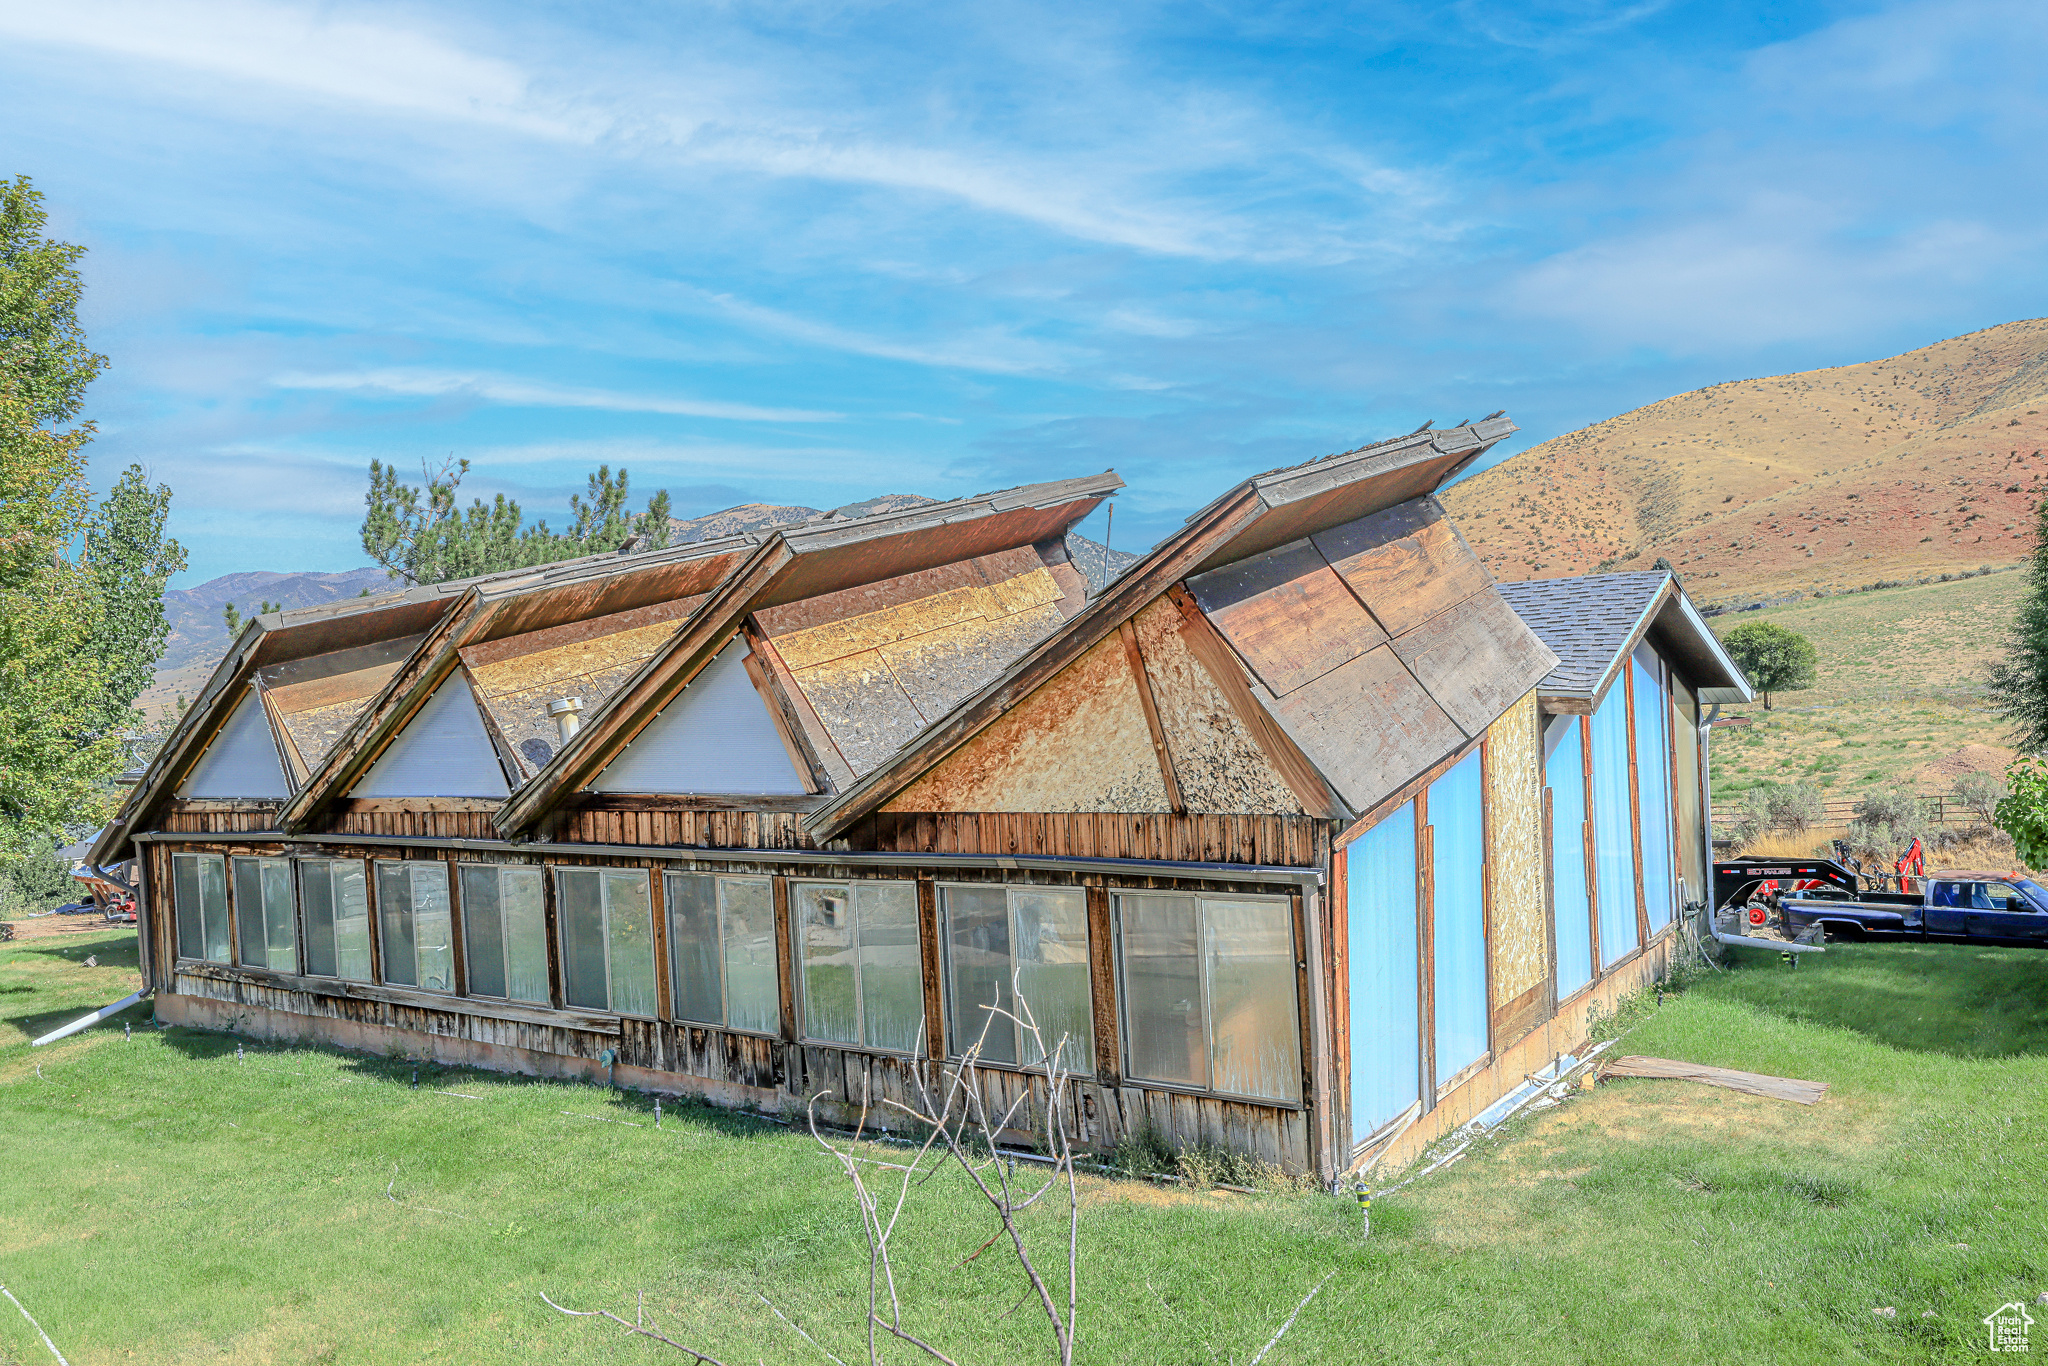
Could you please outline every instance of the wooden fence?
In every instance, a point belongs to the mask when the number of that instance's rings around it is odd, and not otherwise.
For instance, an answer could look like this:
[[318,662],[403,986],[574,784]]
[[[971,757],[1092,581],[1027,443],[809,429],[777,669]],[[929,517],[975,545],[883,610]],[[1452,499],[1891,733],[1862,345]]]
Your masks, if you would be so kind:
[[[1984,816],[1966,804],[1961,797],[1953,793],[1923,793],[1914,795],[1921,804],[1926,821],[1931,825],[1949,827],[1969,827],[1987,825]],[[1811,828],[1817,829],[1846,827],[1856,819],[1861,798],[1823,800],[1821,817],[1811,822]],[[1734,807],[1717,807],[1712,814],[1713,831],[1719,836],[1733,829],[1742,813]]]

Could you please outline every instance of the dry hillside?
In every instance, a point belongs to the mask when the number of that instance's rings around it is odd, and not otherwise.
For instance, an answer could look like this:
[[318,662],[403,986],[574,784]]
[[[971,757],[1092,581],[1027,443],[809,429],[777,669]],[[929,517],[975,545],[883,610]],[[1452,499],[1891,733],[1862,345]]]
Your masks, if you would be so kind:
[[1836,589],[2014,561],[2028,549],[2032,506],[2048,487],[2048,318],[2005,324],[1885,360],[1771,378],[1730,382],[1671,398],[1537,445],[1447,491],[1443,501],[1499,580],[1566,576],[1602,568],[1646,568],[1660,555],[1678,566],[1695,598],[1716,604],[1792,590]]

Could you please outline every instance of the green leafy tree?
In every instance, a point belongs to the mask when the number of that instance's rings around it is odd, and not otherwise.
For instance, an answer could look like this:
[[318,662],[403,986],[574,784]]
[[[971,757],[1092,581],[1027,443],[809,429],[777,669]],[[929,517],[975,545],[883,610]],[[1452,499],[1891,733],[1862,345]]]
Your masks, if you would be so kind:
[[1802,635],[1771,622],[1754,620],[1732,628],[1722,639],[1731,656],[1760,695],[1767,710],[1772,708],[1772,695],[1777,692],[1803,690],[1811,687],[1817,674],[1817,653],[1812,643]]
[[1994,708],[2010,723],[2020,749],[2030,752],[2048,751],[2048,498],[2036,506],[2034,540],[2027,567],[2025,589],[2006,640],[2003,658],[1994,661],[1988,672],[1988,688]]
[[490,504],[474,498],[467,509],[460,507],[459,486],[469,469],[468,460],[445,461],[438,470],[423,467],[423,487],[403,483],[393,466],[373,460],[361,534],[364,550],[393,577],[411,584],[430,584],[617,550],[633,540],[637,549],[654,549],[668,544],[670,501],[665,489],[650,498],[645,513],[628,514],[628,473],[623,467],[614,476],[607,465],[590,475],[585,493],[570,498],[573,521],[565,532],[553,532],[544,520],[528,526],[518,503],[499,493]]
[[85,250],[82,246],[50,240],[42,234],[48,220],[39,195],[26,175],[0,182],[0,362],[30,420],[39,424],[69,421],[78,415],[86,386],[106,367],[106,358],[89,350],[75,313],[84,285],[74,266]]
[[82,559],[91,513],[83,453],[93,427],[53,428],[78,416],[86,386],[106,364],[87,348],[75,312],[84,285],[74,266],[84,249],[45,238],[42,200],[26,177],[0,182],[0,718],[0,862],[43,856],[68,829],[98,824],[111,814],[121,747],[107,710],[110,684],[97,648],[104,605],[98,583]]
[[0,718],[0,862],[47,853],[67,828],[97,825],[111,815],[115,793],[107,781],[120,765],[118,733],[106,725],[108,683],[93,645],[102,602],[94,578],[72,551],[84,534],[90,510],[83,451],[91,428],[50,432],[4,373],[0,373]]
[[2006,776],[2007,795],[1998,801],[1993,818],[1994,824],[2013,838],[2018,859],[2027,867],[2036,870],[2048,868],[2048,763],[2037,757],[2023,756],[2009,766]]
[[162,483],[152,487],[142,466],[131,464],[100,504],[86,531],[86,559],[101,600],[101,614],[94,624],[93,647],[106,679],[105,728],[131,728],[140,721],[133,711],[134,701],[149,684],[171,630],[164,608],[164,593],[170,577],[187,567],[184,547],[164,535],[172,491]]

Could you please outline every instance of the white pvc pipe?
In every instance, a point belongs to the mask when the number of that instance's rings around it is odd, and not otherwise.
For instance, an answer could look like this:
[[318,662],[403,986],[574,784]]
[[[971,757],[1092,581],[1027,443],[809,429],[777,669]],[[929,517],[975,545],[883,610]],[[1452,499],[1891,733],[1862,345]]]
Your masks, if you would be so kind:
[[32,1047],[39,1047],[66,1038],[110,1017],[143,1000],[151,993],[146,988],[32,1041]]

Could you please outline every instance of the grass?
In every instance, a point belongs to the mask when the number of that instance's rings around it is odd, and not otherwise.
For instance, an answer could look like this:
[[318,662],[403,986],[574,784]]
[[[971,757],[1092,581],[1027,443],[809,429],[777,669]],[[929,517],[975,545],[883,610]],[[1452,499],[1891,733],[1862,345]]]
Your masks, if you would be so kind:
[[[1450,1167],[1374,1204],[1374,1236],[1361,1244],[1355,1204],[1317,1194],[1192,1192],[1133,1181],[1086,1182],[1081,1360],[1149,1363],[1246,1362],[1317,1280],[1334,1273],[1268,1362],[1921,1361],[1975,1357],[1982,1314],[2047,1286],[2043,1135],[2048,1116],[2048,953],[1882,945],[1834,947],[1791,971],[1762,953],[1622,1014],[1626,1050],[1823,1080],[1832,1090],[1812,1109],[1673,1081],[1620,1081],[1515,1124]],[[537,1298],[633,1315],[640,1291],[663,1328],[731,1362],[822,1362],[755,1298],[761,1292],[852,1362],[866,1265],[856,1214],[830,1162],[789,1129],[704,1107],[668,1106],[659,1132],[645,1100],[600,1089],[422,1067],[417,1090],[407,1061],[250,1046],[237,1063],[234,1037],[138,1024],[132,1043],[108,1026],[31,1054],[28,1035],[131,989],[133,938],[106,932],[0,945],[0,1135],[8,1159],[0,1215],[0,1280],[29,1306],[73,1363],[680,1361],[597,1320],[560,1318]],[[913,1196],[902,1238],[904,1294],[915,1328],[966,1362],[1048,1361],[1050,1337],[1024,1304],[1015,1260],[996,1248],[962,1265],[994,1227],[956,1178],[939,1177]],[[0,1362],[48,1360],[24,1321],[0,1303]],[[1035,1232],[1058,1243],[1058,1212],[1033,1212]]]
[[1831,797],[1859,797],[1867,791],[1905,786],[1920,790],[1945,790],[1945,782],[1915,779],[1916,768],[1970,745],[1985,745],[2009,754],[2009,728],[1989,707],[1981,692],[1987,666],[1997,656],[2026,582],[2020,573],[2004,573],[1966,580],[1829,597],[1715,620],[1723,632],[1739,622],[1765,618],[1809,637],[1819,656],[1818,678],[1813,689],[1775,695],[1771,712],[1759,704],[1723,708],[1723,715],[1747,716],[1750,725],[1716,727],[1711,750],[1714,801],[1728,804],[1744,789],[1766,783],[1807,782]]

